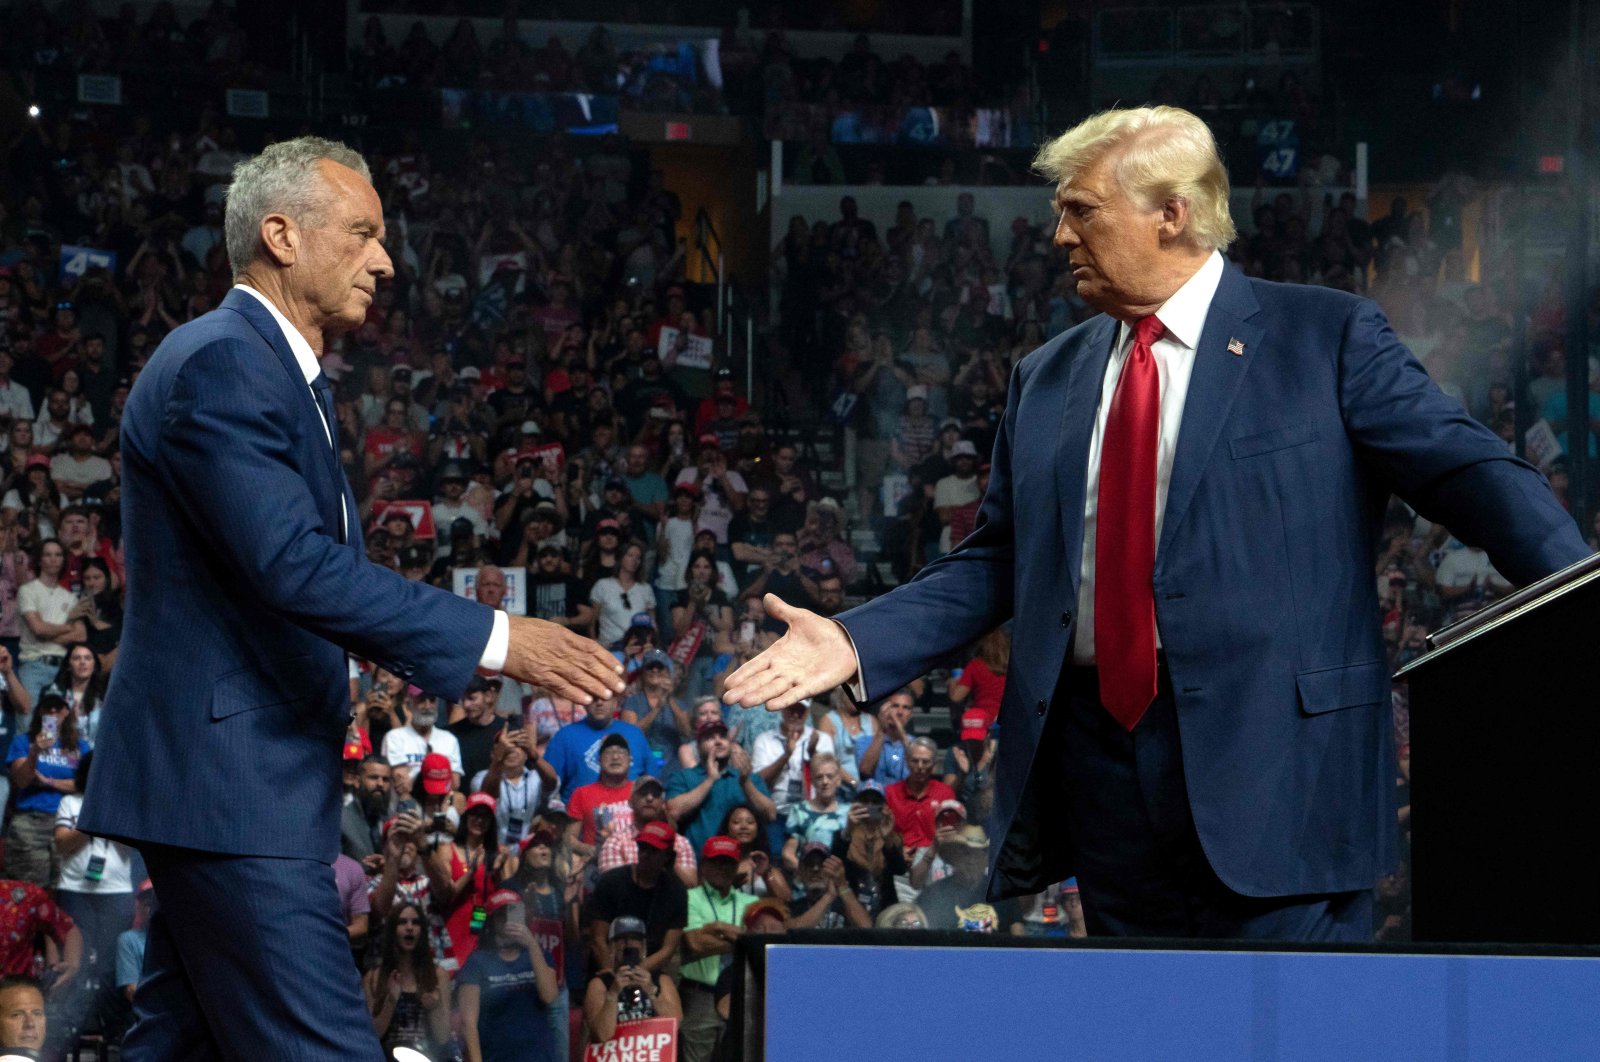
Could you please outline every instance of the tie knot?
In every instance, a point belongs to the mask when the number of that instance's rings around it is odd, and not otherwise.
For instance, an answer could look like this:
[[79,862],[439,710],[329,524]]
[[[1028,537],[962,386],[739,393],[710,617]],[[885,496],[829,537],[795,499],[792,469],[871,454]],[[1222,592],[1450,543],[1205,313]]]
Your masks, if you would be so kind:
[[1155,315],[1149,315],[1136,320],[1134,324],[1135,342],[1150,346],[1163,335],[1164,327]]

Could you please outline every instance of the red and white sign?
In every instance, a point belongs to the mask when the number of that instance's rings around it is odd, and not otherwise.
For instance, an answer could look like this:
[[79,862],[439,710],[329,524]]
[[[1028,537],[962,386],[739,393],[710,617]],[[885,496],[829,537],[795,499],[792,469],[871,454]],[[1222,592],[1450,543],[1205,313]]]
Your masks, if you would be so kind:
[[373,526],[376,527],[382,524],[391,510],[403,511],[413,526],[415,539],[435,539],[436,532],[430,503],[424,500],[377,501],[373,506],[374,517]]
[[612,1039],[598,1044],[589,1044],[584,1055],[584,1062],[677,1062],[678,1019],[657,1017],[620,1023]]

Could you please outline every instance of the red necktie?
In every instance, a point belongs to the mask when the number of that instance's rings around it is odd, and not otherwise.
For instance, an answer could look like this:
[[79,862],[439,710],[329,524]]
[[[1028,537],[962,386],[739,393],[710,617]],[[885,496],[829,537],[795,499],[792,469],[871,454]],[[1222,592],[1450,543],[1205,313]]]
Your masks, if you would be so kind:
[[1157,693],[1156,632],[1152,582],[1155,548],[1156,461],[1160,412],[1160,385],[1152,345],[1164,329],[1153,314],[1136,320],[1132,346],[1114,393],[1102,443],[1098,487],[1095,569],[1095,643],[1101,700],[1113,717],[1131,732]]

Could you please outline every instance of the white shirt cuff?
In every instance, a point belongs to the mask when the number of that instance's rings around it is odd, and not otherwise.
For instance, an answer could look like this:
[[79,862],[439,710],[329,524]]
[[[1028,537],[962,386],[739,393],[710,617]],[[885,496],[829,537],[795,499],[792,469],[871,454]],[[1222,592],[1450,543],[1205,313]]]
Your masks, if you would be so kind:
[[509,620],[506,612],[496,609],[493,614],[493,627],[478,665],[480,671],[497,674],[504,668],[509,650]]
[[857,704],[865,704],[868,699],[865,689],[860,660],[859,653],[847,628],[836,620],[836,624],[845,635],[850,644],[852,654],[855,660],[856,668],[853,680],[844,685],[847,692]]

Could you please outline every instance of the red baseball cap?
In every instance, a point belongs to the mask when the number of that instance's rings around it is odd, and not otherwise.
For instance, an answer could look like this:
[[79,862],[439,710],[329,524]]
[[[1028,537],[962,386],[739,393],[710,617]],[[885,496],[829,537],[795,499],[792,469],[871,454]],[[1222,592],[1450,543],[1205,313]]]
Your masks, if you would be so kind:
[[425,793],[436,796],[448,793],[451,789],[453,776],[450,761],[446,755],[438,753],[430,753],[422,760],[421,771]]
[[523,903],[522,895],[511,889],[499,889],[490,894],[484,905],[486,915],[490,915],[503,908],[513,904]]
[[492,813],[496,810],[496,799],[491,795],[482,791],[471,795],[466,801],[464,813],[468,813],[477,808],[485,808]]
[[961,720],[960,740],[981,740],[987,737],[989,729],[989,723],[987,715],[982,710],[974,709],[963,713]]
[[636,838],[637,844],[646,845],[665,851],[671,851],[675,845],[676,834],[672,827],[666,823],[658,820],[648,823],[639,830]]
[[733,838],[723,835],[709,837],[702,847],[701,856],[702,861],[714,858],[729,858],[737,861],[741,856],[739,843]]
[[720,447],[720,438],[716,433],[706,432],[699,436],[699,443],[703,446]]

